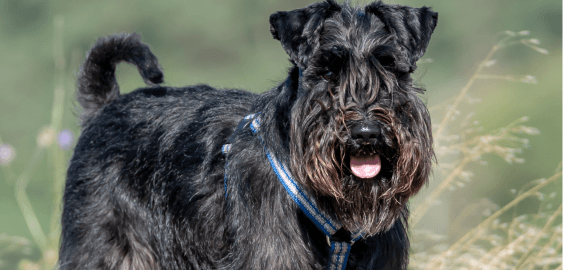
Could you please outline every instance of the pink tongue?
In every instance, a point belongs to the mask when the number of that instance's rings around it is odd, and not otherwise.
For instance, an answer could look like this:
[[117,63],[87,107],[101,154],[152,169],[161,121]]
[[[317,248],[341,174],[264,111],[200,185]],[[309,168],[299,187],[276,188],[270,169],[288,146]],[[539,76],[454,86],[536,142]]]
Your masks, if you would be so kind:
[[353,174],[358,177],[363,178],[371,178],[377,175],[380,171],[381,167],[381,163],[379,155],[372,155],[370,156],[352,156],[350,160],[350,166]]

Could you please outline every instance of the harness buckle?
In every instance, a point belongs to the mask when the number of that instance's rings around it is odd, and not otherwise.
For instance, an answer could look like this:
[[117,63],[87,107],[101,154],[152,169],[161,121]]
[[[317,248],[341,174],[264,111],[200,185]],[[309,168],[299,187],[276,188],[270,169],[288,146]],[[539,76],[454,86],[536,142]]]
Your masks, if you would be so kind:
[[353,243],[351,233],[343,228],[340,228],[338,231],[331,236],[326,235],[327,242],[330,247],[331,245],[331,243],[334,242],[345,242],[350,244],[351,246]]

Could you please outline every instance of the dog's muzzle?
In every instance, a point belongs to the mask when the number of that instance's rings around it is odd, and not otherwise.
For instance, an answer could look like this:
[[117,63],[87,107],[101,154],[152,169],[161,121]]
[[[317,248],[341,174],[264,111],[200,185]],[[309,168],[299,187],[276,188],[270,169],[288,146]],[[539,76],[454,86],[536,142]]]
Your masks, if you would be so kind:
[[[350,168],[352,173],[359,178],[373,178],[381,171],[381,162],[380,157],[377,153],[362,151],[360,151],[350,156]],[[381,131],[377,125],[363,124],[359,124],[351,129],[351,138],[356,144],[360,145],[360,149],[372,148],[376,144]]]

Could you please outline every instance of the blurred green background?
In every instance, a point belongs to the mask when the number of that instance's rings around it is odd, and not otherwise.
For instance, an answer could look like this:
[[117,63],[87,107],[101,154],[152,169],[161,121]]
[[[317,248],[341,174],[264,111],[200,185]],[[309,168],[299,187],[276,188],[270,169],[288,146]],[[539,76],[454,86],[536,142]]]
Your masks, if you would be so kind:
[[[78,137],[79,131],[74,111],[75,74],[88,49],[98,37],[121,32],[139,32],[158,57],[164,70],[165,84],[173,87],[206,82],[212,86],[245,88],[255,92],[263,92],[283,80],[288,66],[287,56],[278,42],[270,37],[268,16],[276,11],[300,8],[313,2],[304,0],[276,1],[269,0],[139,1],[106,0],[82,1],[0,0],[0,136],[3,143],[12,146],[15,154],[10,167],[16,176],[25,171],[37,146],[37,137],[42,128],[50,123],[55,88],[59,86],[65,92],[61,129],[69,129]],[[425,97],[429,108],[453,100],[476,70],[477,66],[507,30],[518,32],[527,29],[531,37],[541,41],[540,47],[548,50],[550,54],[543,54],[522,45],[509,46],[495,54],[496,64],[485,71],[490,75],[512,75],[517,79],[527,75],[535,76],[538,84],[532,84],[498,80],[478,80],[469,91],[469,95],[482,102],[463,108],[468,112],[472,110],[486,133],[524,116],[530,117],[526,125],[538,128],[542,133],[538,136],[523,136],[530,140],[530,147],[520,154],[526,163],[510,165],[497,156],[484,157],[488,166],[474,165],[474,180],[467,187],[449,193],[455,198],[422,219],[419,226],[448,234],[450,222],[465,206],[485,198],[502,206],[514,197],[509,190],[519,189],[531,180],[551,176],[562,159],[562,73],[561,50],[562,3],[558,0],[517,1],[509,0],[440,1],[436,0],[395,0],[384,2],[416,6],[430,6],[439,13],[439,21],[425,56],[415,76],[427,89]],[[53,187],[53,157],[47,153],[31,176],[27,191],[42,228],[47,231],[54,206],[53,197],[63,191]],[[14,187],[5,174],[0,174],[0,233],[32,239],[14,195]],[[136,69],[125,64],[118,67],[118,80],[123,93],[144,85]],[[434,123],[442,121],[443,113],[438,110],[433,116]],[[559,181],[554,189],[557,193],[556,200],[561,201],[561,185]],[[422,191],[413,202],[420,201],[429,191]],[[64,159],[70,158],[71,150],[63,150]],[[535,202],[529,201],[528,210],[533,211]]]

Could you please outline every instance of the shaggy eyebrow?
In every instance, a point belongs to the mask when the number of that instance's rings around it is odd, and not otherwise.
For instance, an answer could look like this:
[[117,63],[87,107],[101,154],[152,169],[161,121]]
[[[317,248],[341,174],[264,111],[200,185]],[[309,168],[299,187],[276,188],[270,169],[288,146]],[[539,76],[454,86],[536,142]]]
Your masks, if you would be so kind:
[[369,54],[376,57],[376,58],[379,56],[392,56],[394,52],[393,47],[390,45],[379,45],[377,46],[376,46],[371,50]]
[[332,66],[333,65],[341,65],[342,63],[349,53],[349,49],[343,46],[339,46],[335,45],[331,47],[323,49],[322,52],[323,57],[322,58],[323,64],[326,65]]

